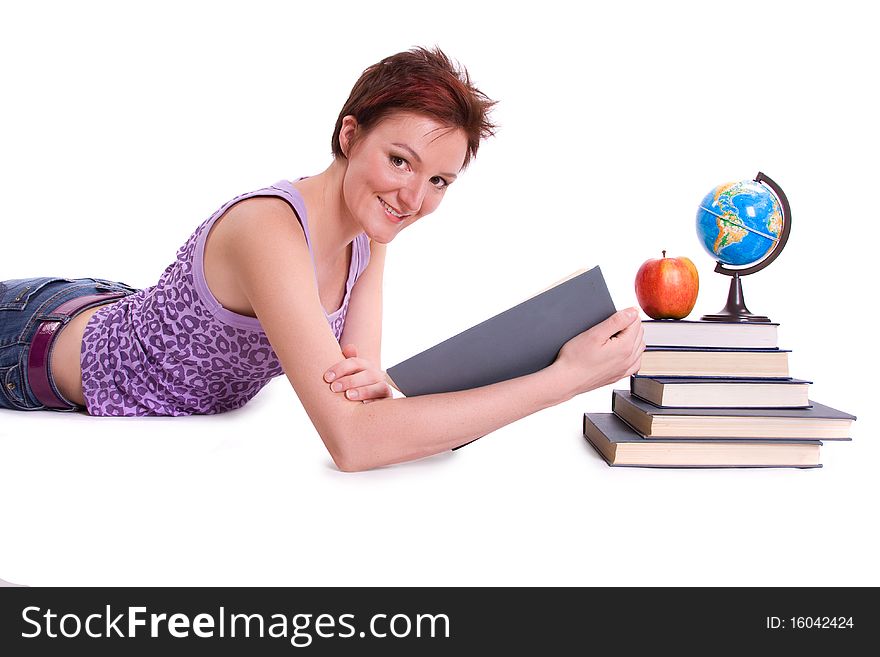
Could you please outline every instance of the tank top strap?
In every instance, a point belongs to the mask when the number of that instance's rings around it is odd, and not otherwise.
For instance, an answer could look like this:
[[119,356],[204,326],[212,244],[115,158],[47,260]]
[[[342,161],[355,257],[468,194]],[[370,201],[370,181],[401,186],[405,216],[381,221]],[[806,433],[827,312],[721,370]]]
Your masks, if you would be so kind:
[[314,257],[310,237],[307,214],[304,200],[302,196],[290,182],[286,180],[282,180],[266,188],[252,193],[255,195],[266,195],[267,190],[281,196],[291,204],[300,223],[303,229],[309,251],[314,263]]
[[355,240],[355,246],[357,250],[357,259],[358,265],[355,279],[359,278],[360,276],[368,266],[370,258],[370,244],[369,237],[364,233],[360,233]]

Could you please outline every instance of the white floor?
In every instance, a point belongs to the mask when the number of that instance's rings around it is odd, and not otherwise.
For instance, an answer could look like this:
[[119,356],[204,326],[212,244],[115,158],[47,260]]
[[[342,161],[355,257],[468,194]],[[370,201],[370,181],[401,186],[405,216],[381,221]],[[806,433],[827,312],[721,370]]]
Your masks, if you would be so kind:
[[344,474],[335,469],[284,378],[274,381],[245,408],[225,416],[165,419],[111,418],[0,411],[2,530],[0,576],[12,583],[31,585],[703,585],[878,585],[880,578],[874,551],[876,431],[856,422],[857,441],[824,445],[822,470],[657,470],[608,467],[579,435],[582,410],[607,410],[607,388],[522,420],[459,451],[366,473]]

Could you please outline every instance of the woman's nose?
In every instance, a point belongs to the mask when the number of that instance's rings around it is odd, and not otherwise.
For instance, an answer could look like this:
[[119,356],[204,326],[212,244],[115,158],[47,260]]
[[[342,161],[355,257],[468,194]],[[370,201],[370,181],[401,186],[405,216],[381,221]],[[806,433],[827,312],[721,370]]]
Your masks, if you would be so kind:
[[426,182],[422,182],[417,180],[412,180],[400,190],[398,195],[401,201],[405,206],[400,210],[406,213],[415,213],[420,210],[426,193],[427,187]]

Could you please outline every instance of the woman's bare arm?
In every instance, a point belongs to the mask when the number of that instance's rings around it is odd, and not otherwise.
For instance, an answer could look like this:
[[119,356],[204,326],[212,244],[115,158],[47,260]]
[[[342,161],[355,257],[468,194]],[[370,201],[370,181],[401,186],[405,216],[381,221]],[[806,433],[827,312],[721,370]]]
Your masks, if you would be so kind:
[[387,244],[371,243],[369,263],[352,290],[344,328],[339,345],[355,344],[361,357],[368,359],[378,367],[381,366],[382,312],[382,288]]
[[[341,349],[331,333],[321,305],[303,231],[289,206],[280,201],[265,204],[237,219],[230,262],[293,387],[337,466],[344,471],[362,470],[439,453],[485,435],[516,420],[563,401],[580,392],[622,378],[637,357],[636,345],[641,341],[641,322],[628,323],[616,315],[616,323],[605,327],[604,332],[627,328],[616,341],[586,333],[567,344],[554,365],[534,374],[472,390],[409,398],[385,399],[367,405],[350,401],[331,390],[322,373],[343,358]],[[606,344],[604,354],[597,351],[601,344]]]

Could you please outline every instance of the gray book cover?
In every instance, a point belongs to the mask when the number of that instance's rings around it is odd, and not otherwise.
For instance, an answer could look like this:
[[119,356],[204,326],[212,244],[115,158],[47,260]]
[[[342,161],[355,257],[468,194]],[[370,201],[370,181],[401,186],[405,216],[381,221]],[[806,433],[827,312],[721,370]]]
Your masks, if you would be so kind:
[[397,389],[407,396],[457,391],[485,386],[536,372],[552,364],[565,342],[610,317],[616,310],[599,267],[595,267],[555,286],[388,369],[387,373]]

